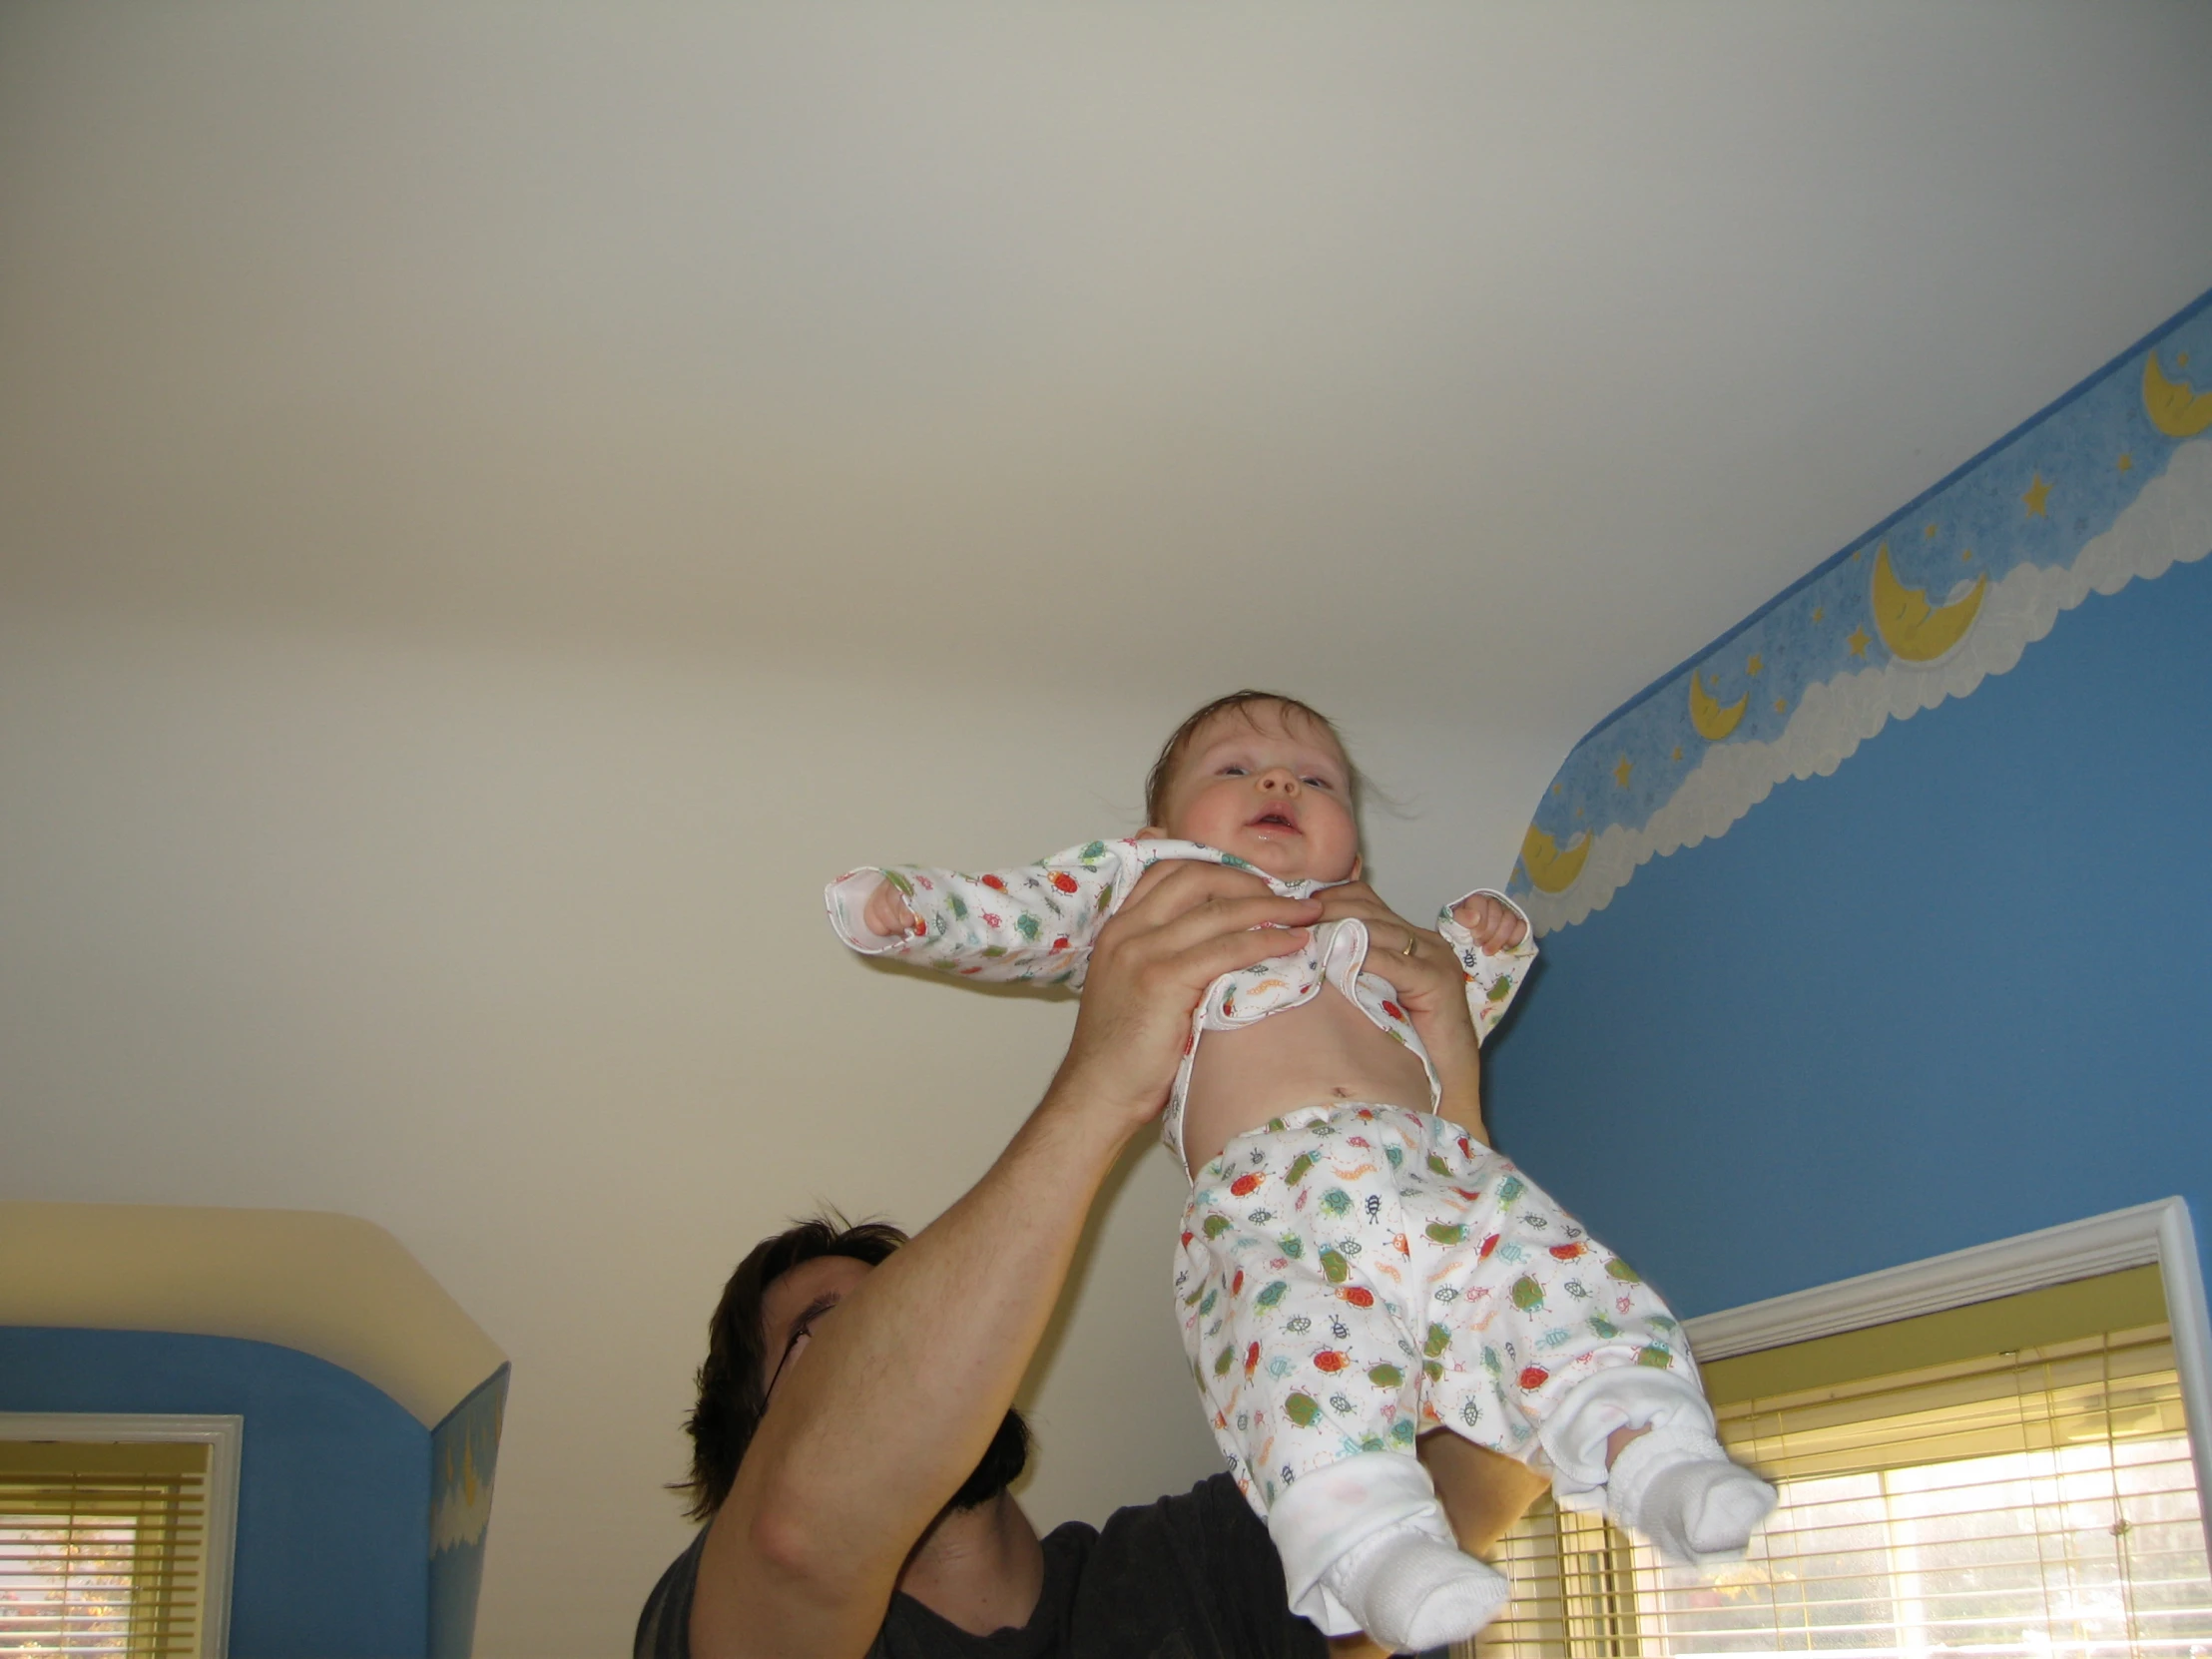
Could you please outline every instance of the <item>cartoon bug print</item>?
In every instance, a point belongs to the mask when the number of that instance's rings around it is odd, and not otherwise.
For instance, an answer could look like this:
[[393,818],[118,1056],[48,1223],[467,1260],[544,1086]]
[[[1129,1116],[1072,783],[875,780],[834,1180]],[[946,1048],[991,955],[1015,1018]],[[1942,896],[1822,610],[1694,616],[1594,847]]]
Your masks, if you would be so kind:
[[[824,895],[830,920],[845,944],[859,952],[894,955],[953,974],[985,981],[1062,984],[1081,991],[1095,938],[1146,869],[1163,860],[1211,861],[1248,869],[1253,866],[1216,848],[1167,838],[1094,839],[1018,868],[975,874],[902,866],[854,870],[829,884]],[[1208,988],[1191,1035],[1193,1047],[1204,1033],[1247,1025],[1325,995],[1345,996],[1388,1039],[1413,1051],[1429,1075],[1431,1107],[1441,1101],[1441,1083],[1381,958],[1370,959],[1367,923],[1350,917],[1317,925],[1303,947],[1294,953],[1224,975]],[[1445,905],[1439,911],[1435,929],[1451,944],[1466,980],[1466,1002],[1479,1039],[1493,1030],[1538,951],[1532,933],[1504,952],[1483,952]],[[909,933],[886,942],[862,926],[867,899],[885,881],[900,893],[913,919]],[[1188,1072],[1177,1079],[1161,1122],[1161,1137],[1179,1157]],[[1271,882],[1280,896],[1307,897],[1317,884]]]
[[1420,1427],[1442,1425],[1508,1454],[1525,1454],[1545,1413],[1594,1367],[1685,1368],[1674,1321],[1647,1287],[1502,1158],[1449,1123],[1426,1114],[1364,1105],[1296,1111],[1239,1140],[1197,1178],[1180,1234],[1178,1307],[1217,1437],[1245,1493],[1264,1514],[1273,1490],[1355,1451],[1406,1449]]
[[[1677,1326],[1641,1277],[1588,1236],[1541,1191],[1467,1131],[1430,1114],[1358,1102],[1291,1112],[1232,1142],[1231,1155],[1196,1174],[1179,1237],[1175,1308],[1210,1421],[1241,1487],[1260,1512],[1304,1473],[1357,1452],[1408,1452],[1419,1425],[1446,1425],[1498,1450],[1523,1454],[1559,1398],[1597,1369],[1631,1366],[1695,1377]],[[973,876],[917,867],[855,872],[829,887],[830,917],[848,945],[986,981],[1064,984],[1080,992],[1097,935],[1150,864],[1166,857],[1241,862],[1193,843],[1096,839],[1028,866]],[[1255,1022],[1319,996],[1344,995],[1381,1031],[1421,1059],[1435,1104],[1441,1085],[1389,977],[1387,957],[1369,958],[1365,922],[1347,919],[1314,927],[1303,950],[1226,976],[1209,987],[1184,1040],[1185,1064],[1161,1120],[1163,1138],[1178,1157],[1189,1062],[1206,1034]],[[1478,1039],[1503,1015],[1536,954],[1533,939],[1499,954],[1481,953],[1445,909],[1437,928],[1457,954]],[[906,900],[911,930],[886,942],[853,926],[858,910],[885,879]]]

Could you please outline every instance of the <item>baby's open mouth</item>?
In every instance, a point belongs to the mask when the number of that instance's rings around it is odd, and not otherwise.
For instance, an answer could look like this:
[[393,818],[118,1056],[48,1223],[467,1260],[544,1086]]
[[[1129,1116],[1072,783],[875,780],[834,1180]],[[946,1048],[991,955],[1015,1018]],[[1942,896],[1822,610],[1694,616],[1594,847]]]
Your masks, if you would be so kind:
[[1295,832],[1299,830],[1296,822],[1285,814],[1278,812],[1272,812],[1262,815],[1251,821],[1249,827],[1275,827],[1289,830]]

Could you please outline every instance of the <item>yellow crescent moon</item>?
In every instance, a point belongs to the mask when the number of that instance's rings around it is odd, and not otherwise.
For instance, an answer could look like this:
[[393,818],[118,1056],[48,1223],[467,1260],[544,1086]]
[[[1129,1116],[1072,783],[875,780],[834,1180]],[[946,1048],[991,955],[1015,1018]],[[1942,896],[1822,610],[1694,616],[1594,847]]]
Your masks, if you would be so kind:
[[1689,691],[1689,709],[1694,728],[1701,737],[1713,742],[1724,740],[1735,730],[1748,707],[1748,692],[1732,705],[1723,708],[1714,696],[1703,689],[1698,672],[1694,670]]
[[2146,355],[2143,380],[2143,394],[2146,411],[2156,428],[2168,436],[2183,438],[2195,436],[2212,427],[2212,391],[2196,394],[2190,382],[2169,380],[2161,370],[2156,351]]
[[1880,635],[1895,657],[1911,663],[1931,663],[1944,656],[1959,643],[1973,624],[1987,587],[1987,575],[1983,572],[1967,595],[1946,606],[1931,607],[1925,589],[1908,589],[1894,576],[1885,542],[1879,549],[1872,580],[1871,607]]
[[1571,886],[1580,874],[1595,838],[1586,830],[1564,852],[1559,848],[1553,836],[1531,825],[1524,838],[1520,856],[1532,884],[1542,891],[1556,894]]

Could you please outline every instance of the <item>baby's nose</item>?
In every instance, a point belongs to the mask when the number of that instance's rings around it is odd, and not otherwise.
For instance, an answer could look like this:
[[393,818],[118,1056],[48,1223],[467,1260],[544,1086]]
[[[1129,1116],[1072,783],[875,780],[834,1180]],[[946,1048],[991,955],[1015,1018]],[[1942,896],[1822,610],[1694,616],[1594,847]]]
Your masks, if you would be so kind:
[[1260,787],[1265,791],[1273,793],[1297,794],[1300,786],[1294,773],[1285,768],[1274,768],[1263,774],[1259,781]]

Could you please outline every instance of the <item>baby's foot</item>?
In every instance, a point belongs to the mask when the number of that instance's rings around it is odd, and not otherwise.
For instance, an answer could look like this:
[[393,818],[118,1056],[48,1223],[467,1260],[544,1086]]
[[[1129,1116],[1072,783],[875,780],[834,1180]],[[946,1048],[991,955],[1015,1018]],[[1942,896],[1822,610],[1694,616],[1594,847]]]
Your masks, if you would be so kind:
[[1776,1489],[1751,1471],[1729,1460],[1716,1442],[1689,1445],[1676,1436],[1655,1432],[1631,1441],[1613,1462],[1607,1485],[1607,1508],[1616,1518],[1648,1537],[1668,1558],[1694,1566],[1742,1554],[1752,1533],[1779,1502]]
[[1403,1522],[1383,1529],[1355,1545],[1327,1569],[1320,1581],[1371,1637],[1388,1648],[1420,1652],[1465,1639],[1490,1621],[1504,1605],[1510,1589],[1506,1579],[1489,1566],[1436,1539],[1415,1523]]

